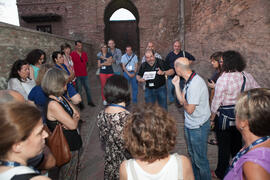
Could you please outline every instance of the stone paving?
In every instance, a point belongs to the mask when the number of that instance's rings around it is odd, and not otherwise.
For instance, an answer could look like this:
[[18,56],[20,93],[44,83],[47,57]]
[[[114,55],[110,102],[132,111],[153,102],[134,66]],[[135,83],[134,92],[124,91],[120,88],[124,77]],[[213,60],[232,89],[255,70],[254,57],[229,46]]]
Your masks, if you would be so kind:
[[[78,180],[102,180],[103,178],[104,161],[103,157],[104,153],[100,144],[99,139],[98,129],[96,125],[96,117],[99,112],[103,107],[101,98],[99,78],[96,76],[94,71],[92,71],[88,74],[93,74],[93,76],[89,76],[91,93],[93,100],[97,107],[84,106],[86,107],[81,113],[81,118],[87,121],[81,125],[81,134],[84,142],[82,151],[81,152],[80,165],[81,163],[80,170],[78,176]],[[184,137],[184,124],[183,109],[178,109],[174,104],[168,105],[168,111],[174,116],[177,121],[178,131],[177,144],[175,148],[175,152],[183,155],[187,155],[187,150],[186,143]],[[208,158],[210,163],[210,167],[212,170],[215,169],[217,161],[217,146],[208,145]],[[142,88],[140,86],[139,91],[139,95],[138,100],[140,105],[144,101]],[[87,99],[84,96],[83,99]]]

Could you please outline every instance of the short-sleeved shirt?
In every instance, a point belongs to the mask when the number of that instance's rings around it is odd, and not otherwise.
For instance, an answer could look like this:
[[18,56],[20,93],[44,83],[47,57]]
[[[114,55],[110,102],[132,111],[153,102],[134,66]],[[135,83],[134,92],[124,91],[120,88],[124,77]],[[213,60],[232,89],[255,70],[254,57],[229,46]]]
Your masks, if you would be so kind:
[[174,63],[177,58],[181,57],[185,57],[191,61],[195,61],[194,55],[193,57],[190,53],[189,53],[186,51],[181,51],[177,54],[176,54],[172,51],[166,56],[165,61],[171,66],[169,67],[174,68]]
[[15,90],[17,91],[22,95],[23,95],[25,100],[28,100],[28,96],[30,92],[35,85],[35,81],[31,79],[27,79],[26,81],[21,81],[17,78],[11,78],[8,82],[8,87],[7,89]]
[[38,106],[42,108],[45,106],[48,98],[47,96],[42,89],[41,86],[35,86],[30,92],[28,96],[28,99],[32,101]]
[[186,111],[184,112],[185,118],[185,126],[190,129],[194,129],[198,128],[202,125],[208,120],[209,120],[211,114],[210,110],[209,101],[209,94],[207,86],[204,80],[203,80],[197,73],[189,83],[185,85],[184,90],[184,91],[186,95],[186,100],[188,104],[193,104],[195,105],[195,109],[193,113],[189,115]]
[[[138,58],[137,57],[134,53],[130,56],[126,53],[122,56],[121,61],[121,63],[125,65],[126,65],[126,69],[129,71],[135,71],[135,67],[138,62]],[[130,57],[134,56],[130,62],[128,64],[128,61],[132,58]]]
[[[101,66],[100,69],[100,73],[105,74],[113,74],[113,70],[112,65],[110,66]],[[105,57],[106,58],[112,57],[112,54],[108,52]],[[104,63],[106,60],[99,57],[100,63]]]
[[[145,72],[149,72],[153,71],[158,72],[158,68],[159,68],[163,71],[166,71],[170,69],[170,68],[163,60],[159,59],[156,58],[156,61],[154,65],[152,66],[151,66],[146,62],[143,63],[140,67],[138,74],[139,76],[143,77],[143,76]],[[155,77],[155,79],[151,80],[147,80],[146,83],[146,87],[151,89],[155,89],[160,87],[166,84],[166,82],[165,75],[160,75],[156,74]]]
[[74,51],[69,55],[72,57],[73,65],[76,78],[77,77],[83,76],[87,76],[87,66],[88,58],[86,53],[84,52],[81,53],[81,57],[76,51]]

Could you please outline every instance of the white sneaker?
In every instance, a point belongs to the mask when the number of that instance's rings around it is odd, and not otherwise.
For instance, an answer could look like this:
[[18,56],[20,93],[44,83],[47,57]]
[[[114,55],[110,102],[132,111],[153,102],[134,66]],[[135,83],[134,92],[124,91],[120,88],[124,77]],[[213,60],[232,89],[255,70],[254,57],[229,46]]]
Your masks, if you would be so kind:
[[105,100],[103,100],[103,105],[106,106],[107,105],[107,101]]

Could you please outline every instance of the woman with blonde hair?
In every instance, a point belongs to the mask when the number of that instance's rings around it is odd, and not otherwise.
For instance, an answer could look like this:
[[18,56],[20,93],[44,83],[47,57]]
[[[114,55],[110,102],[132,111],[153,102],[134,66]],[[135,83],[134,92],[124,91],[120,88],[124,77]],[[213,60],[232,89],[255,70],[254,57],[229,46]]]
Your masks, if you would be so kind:
[[141,179],[162,180],[178,180],[176,179],[194,180],[194,177],[190,160],[186,156],[181,156],[176,153],[174,154],[170,154],[173,149],[174,149],[176,142],[177,129],[175,120],[162,108],[155,104],[154,106],[148,104],[134,111],[128,119],[124,132],[124,138],[126,147],[134,158],[123,162],[120,168],[120,180],[137,180]]
[[101,92],[103,103],[104,105],[108,105],[107,104],[104,94],[103,90],[107,80],[109,77],[113,76],[114,72],[113,73],[112,63],[113,59],[112,58],[112,54],[108,52],[108,49],[106,45],[105,44],[101,44],[100,46],[101,50],[101,55],[98,59],[98,68],[100,68],[100,73],[99,73],[101,85]]
[[261,180],[270,179],[270,89],[262,88],[258,88],[247,91],[240,95],[235,107],[236,115],[236,127],[241,134],[243,138],[244,144],[243,148],[239,151],[233,159],[228,170],[229,171],[223,180],[240,179],[252,179]]
[[0,104],[0,130],[1,134],[0,139],[0,180],[14,180],[29,179],[33,180],[37,179],[41,180],[48,180],[51,178],[40,176],[40,173],[36,170],[32,168],[27,166],[27,160],[36,156],[40,154],[43,150],[45,143],[45,139],[48,135],[43,129],[43,124],[41,118],[41,114],[38,109],[30,105],[23,103],[15,102],[17,103],[10,103]]

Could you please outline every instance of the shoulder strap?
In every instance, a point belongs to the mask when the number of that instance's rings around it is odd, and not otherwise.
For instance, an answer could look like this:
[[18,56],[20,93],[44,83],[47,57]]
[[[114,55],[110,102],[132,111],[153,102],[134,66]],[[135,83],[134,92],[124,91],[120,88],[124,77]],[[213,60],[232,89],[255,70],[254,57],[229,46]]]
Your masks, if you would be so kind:
[[187,57],[185,55],[185,51],[183,51],[183,57]]
[[125,67],[129,64],[135,55],[134,53],[132,56],[126,64]]
[[26,166],[17,166],[19,167],[15,167],[8,170],[8,171],[1,174],[0,175],[0,179],[10,179],[14,176],[16,175],[29,174],[35,174],[36,172],[32,169]]
[[244,72],[241,72],[243,76],[243,83],[241,88],[241,92],[243,92],[245,88],[246,80],[246,76],[245,78]]
[[178,173],[178,178],[176,179],[180,180],[183,180],[184,179],[183,176],[183,170],[181,156],[176,153],[175,152],[176,161],[177,159]]
[[131,173],[132,179],[137,180],[139,180],[137,175],[135,169],[134,165],[135,159],[131,159],[127,161],[128,166],[129,165]]

